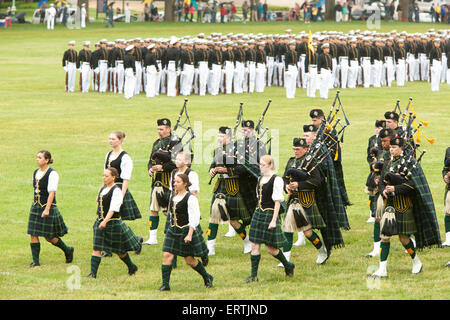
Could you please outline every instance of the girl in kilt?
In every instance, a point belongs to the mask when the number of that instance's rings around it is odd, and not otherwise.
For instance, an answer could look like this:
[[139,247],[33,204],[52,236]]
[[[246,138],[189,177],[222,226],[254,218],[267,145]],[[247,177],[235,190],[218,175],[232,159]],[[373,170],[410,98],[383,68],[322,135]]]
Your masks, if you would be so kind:
[[33,176],[34,199],[30,211],[28,223],[28,228],[27,232],[31,238],[30,244],[33,262],[29,266],[30,268],[35,267],[40,265],[39,259],[40,247],[39,237],[45,237],[46,240],[63,251],[66,259],[66,263],[72,263],[74,248],[66,245],[61,239],[68,231],[63,219],[56,204],[55,194],[57,189],[59,178],[58,174],[54,169],[49,167],[53,162],[50,152],[43,150],[37,154],[36,162],[39,168],[34,171]]
[[169,205],[170,216],[171,222],[166,234],[163,247],[162,278],[162,284],[158,291],[166,291],[170,290],[169,282],[172,269],[172,260],[175,255],[184,257],[187,264],[202,276],[206,288],[212,288],[213,276],[208,274],[203,264],[193,257],[202,257],[207,256],[208,250],[201,233],[197,229],[200,219],[200,211],[197,198],[188,191],[190,184],[188,175],[184,174],[178,174],[174,180],[174,188],[175,194],[171,199]]
[[[106,154],[104,169],[112,167],[118,171],[119,175],[116,179],[115,184],[122,190],[123,202],[120,211],[121,220],[131,220],[140,219],[142,216],[134,199],[128,188],[133,168],[133,163],[129,155],[123,150],[122,145],[126,135],[121,131],[114,131],[109,136],[109,144],[113,150]],[[109,252],[105,252],[101,255],[104,257],[109,257],[113,255]],[[136,254],[141,253],[138,250]],[[141,240],[144,240],[140,237]]]
[[101,252],[103,251],[116,253],[127,266],[129,275],[135,274],[138,268],[131,260],[128,251],[140,251],[142,246],[141,241],[121,219],[120,214],[120,208],[123,200],[123,196],[119,187],[115,183],[115,179],[120,176],[116,169],[112,167],[104,170],[103,177],[104,186],[100,190],[97,200],[98,204],[97,213],[98,216],[94,223],[93,228],[94,235],[93,240],[93,252],[91,258],[91,271],[87,277],[90,278],[96,278],[99,265],[101,261]]
[[281,229],[281,223],[279,214],[281,203],[284,199],[283,193],[284,181],[274,173],[275,167],[273,158],[269,155],[264,155],[260,160],[260,164],[261,176],[258,181],[257,188],[258,204],[253,215],[249,231],[249,238],[252,246],[251,257],[251,275],[247,278],[246,283],[258,281],[257,276],[260,258],[260,248],[261,244],[265,244],[267,251],[284,265],[286,276],[293,276],[295,265],[287,260],[280,248],[285,245],[286,239]]

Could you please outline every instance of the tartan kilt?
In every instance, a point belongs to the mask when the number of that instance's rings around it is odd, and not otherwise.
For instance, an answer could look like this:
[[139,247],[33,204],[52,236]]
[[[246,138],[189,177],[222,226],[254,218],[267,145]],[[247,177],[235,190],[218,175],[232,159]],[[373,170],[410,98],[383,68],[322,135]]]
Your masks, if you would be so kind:
[[396,210],[395,212],[395,216],[397,223],[398,229],[398,233],[402,235],[406,235],[408,236],[417,232],[417,229],[414,217],[414,213],[413,208],[409,208],[406,212],[402,213]]
[[[235,221],[241,220],[243,225],[246,226],[250,224],[252,218],[248,211],[244,201],[240,193],[238,193],[234,196],[229,195],[225,193],[223,193],[225,196],[225,200],[227,211],[231,220],[237,220]],[[213,194],[210,208],[212,208],[214,202],[219,192]],[[211,209],[210,212],[211,215]]]
[[273,210],[269,209],[262,211],[261,209],[257,208],[254,213],[252,218],[251,223],[249,230],[249,240],[254,243],[262,243],[268,246],[276,248],[280,248],[284,246],[287,242],[281,227],[281,221],[279,216],[277,217],[276,228],[269,230],[268,228],[273,216]]
[[[140,211],[132,195],[129,191],[129,189],[127,189],[123,201],[123,203],[120,208],[120,215],[122,220],[134,220],[142,218]],[[122,188],[122,184],[116,184],[118,185],[121,190]]]
[[135,251],[141,248],[141,244],[138,238],[128,226],[121,220],[110,220],[107,224],[105,229],[101,230],[99,227],[100,221],[96,219],[93,226],[94,237],[93,238],[93,250],[112,252],[118,254],[123,254],[129,251]]
[[187,256],[198,257],[204,257],[208,254],[208,250],[205,242],[202,235],[201,228],[196,228],[193,233],[191,242],[187,244],[183,241],[189,231],[189,227],[180,228],[176,226],[170,226],[167,231],[164,241],[163,248],[163,252],[168,252],[178,256],[187,257]]
[[[150,195],[150,210],[159,212],[160,211],[165,211],[168,209],[159,205],[158,200],[157,202],[156,197],[153,196],[154,190],[155,187],[152,187]],[[163,187],[163,192],[164,196],[168,201],[170,197],[170,189],[168,188]],[[156,201],[156,203],[153,203],[153,201]]]
[[66,226],[58,208],[56,205],[52,205],[50,209],[50,213],[48,217],[44,218],[40,217],[45,209],[45,205],[43,208],[38,204],[33,204],[30,209],[27,234],[34,236],[40,236],[48,238],[63,237],[68,231],[67,225]]
[[324,220],[319,211],[317,204],[315,202],[308,208],[302,206],[303,210],[305,211],[305,215],[309,224],[308,226],[299,228],[291,221],[293,220],[292,213],[289,208],[293,203],[289,204],[288,211],[284,217],[283,225],[282,229],[286,232],[297,232],[304,231],[310,229],[319,229],[326,228],[326,224]]

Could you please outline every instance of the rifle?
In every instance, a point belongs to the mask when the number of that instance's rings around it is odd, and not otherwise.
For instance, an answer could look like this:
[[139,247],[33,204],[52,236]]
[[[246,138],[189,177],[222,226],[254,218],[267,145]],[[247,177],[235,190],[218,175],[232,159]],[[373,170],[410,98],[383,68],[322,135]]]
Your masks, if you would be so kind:
[[270,105],[272,101],[272,99],[269,99],[265,109],[264,110],[259,119],[257,126],[255,130],[258,134],[259,136],[261,129],[261,128],[263,124],[265,115],[267,112]]

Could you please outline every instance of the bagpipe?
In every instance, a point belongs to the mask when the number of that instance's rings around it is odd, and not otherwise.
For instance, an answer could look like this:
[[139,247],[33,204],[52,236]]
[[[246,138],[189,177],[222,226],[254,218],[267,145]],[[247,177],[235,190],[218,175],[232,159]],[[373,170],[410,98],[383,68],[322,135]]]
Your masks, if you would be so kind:
[[[310,176],[312,171],[314,170],[335,151],[338,146],[338,143],[343,141],[345,129],[350,125],[350,123],[344,111],[339,95],[340,91],[338,90],[327,118],[322,121],[317,131],[314,139],[311,143],[307,151],[299,168],[291,168],[287,170],[286,177],[291,181],[306,181]],[[341,119],[337,117],[338,113],[341,109],[346,120],[344,124],[341,123]],[[337,101],[340,105],[335,105]]]
[[267,104],[258,121],[258,123],[255,129],[257,136],[257,140],[259,141],[263,141],[263,139],[266,135],[266,140],[264,143],[264,147],[267,148],[267,152],[270,156],[271,152],[272,138],[269,134],[269,128],[266,127],[261,133],[261,131],[264,122],[265,116],[269,108],[272,101],[272,99],[269,99]]
[[397,100],[397,104],[393,112],[398,112],[399,116],[399,127],[403,128],[406,124],[411,116],[415,117],[412,123],[412,127],[414,128],[414,133],[416,142],[421,143],[421,135],[431,144],[435,143],[435,138],[428,138],[422,131],[421,127],[426,127],[429,125],[429,121],[424,121],[418,118],[416,111],[414,109],[412,102],[412,97],[410,97],[407,105],[404,111],[402,112],[399,104],[399,100]]

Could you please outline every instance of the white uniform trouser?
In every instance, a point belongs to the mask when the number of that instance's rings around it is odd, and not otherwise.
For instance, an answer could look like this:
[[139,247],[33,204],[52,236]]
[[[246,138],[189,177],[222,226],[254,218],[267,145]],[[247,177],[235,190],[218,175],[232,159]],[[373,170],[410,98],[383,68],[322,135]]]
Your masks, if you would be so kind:
[[444,83],[445,83],[447,74],[447,59],[448,59],[445,52],[442,53],[441,66],[441,82]]
[[108,67],[108,83],[107,88],[109,88],[109,91],[112,92],[113,92],[114,84],[115,68]]
[[362,71],[362,80],[364,88],[369,88],[371,83],[371,61],[370,57],[362,57],[361,65]]
[[155,95],[158,96],[160,92],[161,84],[161,80],[163,72],[162,65],[160,60],[157,60],[157,64],[159,69],[159,71],[157,71],[155,82]]
[[386,86],[391,88],[392,80],[394,77],[394,69],[393,58],[389,56],[385,57],[385,70]]
[[181,94],[185,96],[189,96],[191,94],[194,76],[194,66],[192,65],[184,64],[183,69],[182,76],[183,74],[183,80],[181,84],[182,86],[181,90]]
[[125,9],[125,23],[130,23],[131,19],[131,11],[128,9],[129,10]]
[[434,91],[439,91],[439,87],[441,75],[441,61],[433,59],[432,63],[430,65],[430,69],[431,81],[430,79],[431,85],[431,90]]
[[346,88],[347,86],[348,80],[348,76],[349,66],[348,57],[344,56],[341,56],[339,59],[339,75],[340,81],[339,79],[340,87],[342,88]]
[[405,59],[399,59],[396,68],[396,74],[397,86],[404,86],[405,82],[406,74],[406,63]]
[[244,65],[243,68],[244,70],[242,78],[242,86],[243,92],[247,93],[248,91],[248,84],[249,70],[248,65]]
[[278,62],[277,71],[278,69],[278,86],[284,86],[284,81],[283,83],[284,75],[284,71],[285,65],[284,63],[285,57],[283,54],[280,59],[281,61]]
[[377,88],[381,87],[382,67],[382,61],[378,60],[374,60],[374,63],[370,66],[372,66],[372,71],[373,85],[376,89]]
[[122,94],[124,85],[124,72],[125,74],[123,62],[122,60],[118,60],[117,62],[116,60],[116,68],[115,79],[116,93]]
[[329,88],[331,89],[335,87],[333,86],[338,86],[339,77],[338,76],[338,67],[337,60],[336,58],[332,58],[332,64],[331,77],[329,80]]
[[167,92],[167,71],[166,67],[160,69],[160,93],[162,94],[166,94]]
[[419,81],[420,79],[420,67],[419,69],[420,62],[419,64],[419,59],[414,57],[414,73],[413,77],[414,81]]
[[99,89],[98,87],[99,92],[106,92],[107,87],[108,75],[108,68],[106,60],[99,60],[98,67],[99,65]]
[[428,75],[429,61],[424,53],[419,53],[419,61],[420,65],[421,81],[427,81],[428,79]]
[[132,98],[135,91],[136,78],[133,72],[133,69],[131,68],[126,68],[125,71],[124,91],[124,96],[127,100],[128,99]]
[[208,62],[204,61],[200,61],[198,71],[199,69],[199,95],[201,96],[205,96],[208,79],[209,71],[208,66]]
[[252,61],[249,61],[248,64],[249,73],[248,78],[248,91],[249,93],[253,93],[255,88],[256,72],[256,63]]
[[193,84],[193,88],[194,94],[198,95],[199,91],[199,70],[198,68],[194,68],[194,73]]
[[66,91],[69,92],[74,92],[75,88],[76,72],[76,64],[72,62],[68,62],[65,67],[67,80],[66,81]]
[[255,87],[255,91],[259,93],[264,91],[266,79],[266,65],[263,63],[258,63],[256,66],[256,72]]
[[140,93],[142,90],[142,66],[140,61],[135,61],[136,73],[136,79],[135,90],[134,94],[136,95]]
[[285,84],[286,92],[286,98],[291,98],[289,99],[295,98],[296,86],[297,81],[298,69],[296,66],[292,65],[288,65],[288,69],[285,73],[285,80],[286,86]]
[[226,61],[224,67],[225,82],[224,85],[225,93],[227,94],[231,94],[233,90],[233,82],[234,70],[234,66],[233,62],[229,61]]
[[167,96],[174,97],[176,96],[177,92],[176,86],[177,84],[177,79],[176,62],[174,61],[169,61],[167,69]]
[[90,83],[91,77],[90,78],[91,72],[90,63],[88,62],[83,62],[81,66],[81,70],[80,75],[81,79],[80,84],[81,82],[81,91],[85,93],[89,92]]
[[54,29],[55,17],[49,17],[47,20],[47,28],[48,30],[52,30]]
[[149,98],[155,97],[156,93],[156,83],[157,73],[156,69],[154,65],[151,65],[146,67],[146,88],[145,93],[146,91],[146,96]]
[[142,63],[141,65],[142,75],[141,73],[142,78],[141,85],[141,91],[145,92],[146,94],[147,82],[147,74],[145,66],[144,68],[144,63]]
[[274,58],[273,74],[272,79],[272,84],[275,86],[279,86],[278,73],[278,61]]
[[241,94],[243,91],[243,82],[245,69],[243,64],[241,62],[237,61],[235,63],[234,75],[233,77],[234,93]]
[[210,91],[209,89],[211,95],[218,95],[219,93],[220,83],[222,72],[221,65],[214,64],[213,63],[212,68],[210,71],[211,82],[211,86]]
[[306,54],[301,54],[299,58],[299,78],[301,78],[301,88],[306,88],[307,86],[306,74],[305,65]]
[[324,99],[328,99],[328,95],[330,79],[331,77],[331,80],[334,80],[333,77],[331,70],[321,68],[319,78],[319,82],[320,98]]
[[81,10],[81,28],[85,28],[86,26],[86,10],[87,9],[83,8]]
[[224,81],[225,75],[225,71],[223,67],[221,70],[221,72],[219,84],[220,91],[221,93],[225,93]]
[[413,54],[409,53],[407,55],[407,75],[406,79],[408,82],[412,82],[414,81],[415,67],[415,59]]
[[357,80],[360,68],[360,67],[357,60],[351,60],[350,63],[348,71],[348,88],[355,88],[357,83]]
[[274,57],[267,56],[266,58],[267,72],[267,86],[270,87],[272,86],[272,82],[274,70]]
[[308,69],[307,84],[307,96],[310,97],[315,97],[315,93],[317,89],[317,75],[318,77],[317,70],[317,65],[309,65]]

